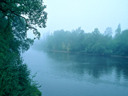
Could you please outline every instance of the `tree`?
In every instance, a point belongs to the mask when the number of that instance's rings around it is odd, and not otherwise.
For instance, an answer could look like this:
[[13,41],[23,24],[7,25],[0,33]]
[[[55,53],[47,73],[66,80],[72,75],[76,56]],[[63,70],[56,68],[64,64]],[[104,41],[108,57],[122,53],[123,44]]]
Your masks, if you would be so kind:
[[112,37],[112,29],[109,27],[107,27],[104,33],[105,34],[101,34],[97,27],[96,27],[92,33],[84,33],[84,31],[79,28],[75,30],[71,31],[73,32],[61,30],[55,31],[53,35],[49,36],[46,41],[47,41],[46,44],[48,49],[61,50],[61,51],[78,52],[82,52],[94,54],[101,55],[109,55],[113,54],[118,55],[127,55],[128,53],[127,49],[128,47],[128,43],[127,45],[128,39],[127,40],[128,34],[128,30],[121,31],[120,24],[119,27],[117,29],[118,36]]
[[104,33],[105,36],[111,37],[112,35],[112,28],[111,27],[107,27]]
[[125,31],[122,31],[120,35],[116,36],[113,40],[113,50],[115,54],[122,55],[128,55],[128,50],[127,52],[128,46],[128,42],[127,44],[128,40],[127,38],[128,36],[128,30],[123,30]]
[[121,26],[120,23],[115,31],[115,35],[116,37],[120,35],[121,33]]
[[47,13],[43,10],[47,7],[44,4],[43,6],[42,0],[0,0],[0,96],[41,96],[41,94],[39,90],[38,91],[38,86],[32,80],[29,75],[30,75],[30,71],[27,69],[27,65],[23,63],[23,61],[21,57],[21,51],[26,51],[30,46],[33,42],[33,39],[31,39],[27,38],[27,34],[26,36],[28,30],[33,30],[33,34],[35,34],[35,38],[39,38],[40,37],[40,33],[38,31],[36,27],[37,26],[41,28],[45,28],[46,26]]
[[[26,36],[26,32],[30,29],[34,30],[33,31],[33,32],[38,39],[40,35],[40,34],[37,29],[36,26],[39,26],[40,28],[44,27],[45,29],[46,25],[47,13],[43,10],[47,7],[44,5],[43,6],[42,0],[0,0],[0,12],[2,17],[7,19],[8,21],[9,23],[9,21],[13,23],[11,26],[13,27],[17,27],[15,25],[19,23],[20,22],[22,24],[23,24],[22,28],[24,29],[25,33]],[[15,21],[17,18],[18,20],[19,18],[19,22],[16,22]]]

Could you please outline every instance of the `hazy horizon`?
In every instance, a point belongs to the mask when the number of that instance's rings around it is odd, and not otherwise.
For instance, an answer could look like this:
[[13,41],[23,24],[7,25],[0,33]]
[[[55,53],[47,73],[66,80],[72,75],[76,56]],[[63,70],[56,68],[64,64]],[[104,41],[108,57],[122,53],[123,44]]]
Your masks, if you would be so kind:
[[128,14],[127,10],[128,8],[127,3],[128,5],[128,0],[53,0],[55,1],[49,0],[43,0],[45,5],[47,6],[46,11],[48,13],[48,17],[46,26],[47,26],[46,28],[38,29],[41,33],[41,34],[44,32],[51,32],[62,29],[71,31],[80,27],[86,32],[92,32],[97,27],[102,34],[106,29],[107,27],[111,27],[114,33],[119,23],[121,26],[121,30],[123,30],[128,29]]

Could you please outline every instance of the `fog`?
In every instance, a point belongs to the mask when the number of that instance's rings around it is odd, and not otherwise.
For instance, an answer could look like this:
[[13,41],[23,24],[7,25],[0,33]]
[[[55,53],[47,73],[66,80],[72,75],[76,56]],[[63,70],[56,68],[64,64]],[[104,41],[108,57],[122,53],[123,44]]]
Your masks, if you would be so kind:
[[31,74],[37,73],[35,78],[33,79],[36,80],[41,86],[40,91],[41,91],[43,95],[41,96],[127,96],[128,92],[128,59],[126,58],[116,58],[100,56],[79,54],[55,52],[49,51],[38,50],[33,47],[35,46],[33,46],[23,55],[24,59],[27,64],[29,69],[31,70]]
[[[41,32],[41,40],[35,40],[34,46],[24,54],[25,63],[27,63],[29,68],[32,70],[32,74],[37,72],[36,80],[43,86],[40,89],[44,96],[86,96],[84,95],[91,96],[95,95],[98,96],[127,96],[128,92],[128,84],[127,86],[128,78],[128,73],[127,69],[128,65],[128,53],[127,49],[128,47],[127,42],[128,30],[128,15],[127,8],[128,0],[69,0],[44,0],[44,4],[47,5],[46,12],[48,13],[47,26],[46,28],[40,29],[38,28],[39,32]],[[28,36],[32,37],[32,32],[29,32]],[[109,33],[115,33],[115,37]],[[106,30],[106,34],[99,34],[105,32]],[[52,35],[49,34],[52,33]]]
[[44,4],[47,5],[46,11],[48,14],[47,27],[44,29],[39,29],[39,30],[41,33],[46,32],[53,32],[53,31],[62,29],[71,31],[72,30],[77,28],[80,27],[86,32],[91,32],[95,29],[93,28],[97,28],[99,29],[101,33],[103,33],[107,27],[111,27],[114,32],[120,22],[122,30],[124,30],[128,28],[127,26],[128,24],[128,14],[127,10],[128,8],[127,3],[128,5],[128,0],[44,0]]

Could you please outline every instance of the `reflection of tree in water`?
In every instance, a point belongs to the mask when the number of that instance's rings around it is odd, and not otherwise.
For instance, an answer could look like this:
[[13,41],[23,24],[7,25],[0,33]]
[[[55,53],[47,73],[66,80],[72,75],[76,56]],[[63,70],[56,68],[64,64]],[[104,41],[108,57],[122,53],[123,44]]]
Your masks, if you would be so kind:
[[[108,68],[108,66],[107,59],[106,59],[102,57],[90,56],[82,56],[80,57],[79,55],[81,61],[83,58],[83,62],[88,62],[88,64],[84,64],[84,68],[86,68],[83,70],[86,70],[88,74],[94,76],[95,78],[99,78],[102,74],[107,74],[112,70],[108,69],[111,67]],[[82,65],[80,64],[76,65],[78,66]]]
[[122,74],[124,78],[125,77],[127,80],[128,78],[128,59],[124,58],[113,58],[113,61],[117,61],[113,64],[115,66],[116,70],[117,79],[121,79],[120,78]]
[[65,64],[65,65],[61,67],[66,70],[65,71],[71,72],[81,75],[87,74],[94,77],[95,78],[99,78],[104,75],[112,74],[113,68],[116,72],[116,78],[119,79],[120,79],[122,75],[125,79],[128,79],[128,59],[124,58],[112,58],[99,56],[95,56],[75,54],[62,53],[52,52],[48,52],[48,56],[58,62],[63,62],[58,64]]

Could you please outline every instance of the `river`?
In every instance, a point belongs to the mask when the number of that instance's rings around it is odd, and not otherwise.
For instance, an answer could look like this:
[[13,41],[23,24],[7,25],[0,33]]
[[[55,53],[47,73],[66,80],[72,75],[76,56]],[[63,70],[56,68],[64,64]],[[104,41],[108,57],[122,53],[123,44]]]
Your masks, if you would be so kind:
[[33,79],[38,82],[41,86],[40,90],[41,90],[43,96],[128,96],[128,58],[120,58],[97,56],[89,56],[81,54],[70,54],[66,53],[50,52],[45,52],[36,50],[32,48],[23,54],[24,62],[27,63],[28,67],[31,71],[31,74],[35,74],[37,71],[36,77]]

